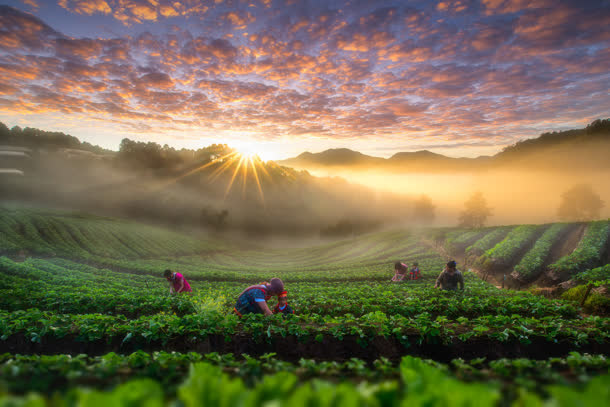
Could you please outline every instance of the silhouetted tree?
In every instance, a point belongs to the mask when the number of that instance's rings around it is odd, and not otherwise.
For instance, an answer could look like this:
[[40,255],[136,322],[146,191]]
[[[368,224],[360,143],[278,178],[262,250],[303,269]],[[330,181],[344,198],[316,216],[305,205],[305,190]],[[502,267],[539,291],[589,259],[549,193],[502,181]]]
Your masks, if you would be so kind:
[[478,228],[482,227],[487,219],[492,213],[492,209],[488,207],[487,202],[483,195],[480,191],[476,191],[464,204],[465,208],[460,215],[459,220],[460,221],[459,225],[463,227],[469,227]]
[[10,138],[10,134],[11,134],[9,129],[4,123],[0,122],[0,144],[8,143]]
[[575,221],[584,221],[599,218],[601,209],[604,207],[604,203],[598,194],[594,192],[592,186],[588,184],[578,184],[568,190],[561,195],[561,202],[558,210],[558,214],[561,219]]
[[610,119],[598,119],[587,125],[586,129],[585,129],[587,134],[604,133],[610,133]]
[[201,224],[206,227],[209,227],[217,231],[221,231],[226,227],[227,223],[227,219],[229,215],[229,211],[225,209],[217,211],[210,207],[204,207],[201,211],[200,216]]
[[431,200],[429,196],[423,194],[415,201],[414,205],[413,216],[415,221],[419,223],[423,223],[427,224],[432,222],[435,217],[435,205],[433,205]]
[[77,149],[101,154],[111,152],[98,146],[94,146],[86,142],[81,143],[78,138],[62,132],[55,132],[47,131],[36,128],[27,127],[23,129],[19,126],[15,126],[9,130],[5,124],[0,122],[0,144],[4,144],[30,148],[35,150],[41,148],[51,150],[56,150],[61,148],[72,149]]
[[20,126],[16,125],[11,128],[11,135],[16,138],[16,137],[20,137],[22,134],[22,129]]

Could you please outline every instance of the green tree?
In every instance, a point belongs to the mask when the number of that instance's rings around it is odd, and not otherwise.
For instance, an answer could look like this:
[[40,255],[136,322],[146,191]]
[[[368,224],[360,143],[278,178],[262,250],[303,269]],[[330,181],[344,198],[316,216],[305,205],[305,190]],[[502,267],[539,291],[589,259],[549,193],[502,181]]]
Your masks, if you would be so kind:
[[492,209],[488,205],[486,200],[481,192],[477,191],[471,195],[471,197],[464,203],[464,209],[461,213],[459,219],[459,226],[466,227],[478,228],[483,227],[488,217],[492,214]]
[[568,190],[561,195],[561,202],[558,210],[558,214],[561,219],[572,221],[584,221],[599,218],[601,209],[604,207],[604,203],[598,194],[594,192],[592,186],[588,184],[578,184]]

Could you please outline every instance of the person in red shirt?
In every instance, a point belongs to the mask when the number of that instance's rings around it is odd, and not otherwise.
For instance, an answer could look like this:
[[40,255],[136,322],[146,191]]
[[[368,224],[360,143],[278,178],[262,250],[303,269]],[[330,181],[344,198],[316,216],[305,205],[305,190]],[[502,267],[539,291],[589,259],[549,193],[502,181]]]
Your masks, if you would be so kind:
[[170,271],[172,270],[166,269],[163,274],[169,283],[169,291],[170,295],[174,294],[187,293],[192,293],[192,289],[187,281],[181,273]]
[[283,291],[278,297],[278,303],[274,308],[272,312],[274,313],[272,314],[280,314],[280,313],[284,315],[294,314],[294,310],[288,305],[287,300],[287,291]]
[[412,280],[416,280],[420,278],[420,270],[417,262],[413,262],[412,266],[409,273],[410,275],[410,279]]

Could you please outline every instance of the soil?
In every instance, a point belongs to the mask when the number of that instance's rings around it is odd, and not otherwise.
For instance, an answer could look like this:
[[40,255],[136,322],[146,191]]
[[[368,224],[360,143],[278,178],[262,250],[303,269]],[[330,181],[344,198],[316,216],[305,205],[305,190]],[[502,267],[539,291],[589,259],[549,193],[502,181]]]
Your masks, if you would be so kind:
[[545,272],[536,280],[531,283],[542,287],[555,286],[563,280],[549,273],[548,266],[554,263],[562,257],[569,255],[575,250],[584,235],[586,228],[586,223],[572,224],[562,237],[556,240],[556,242],[551,249],[550,253],[543,265],[543,269]]
[[502,279],[506,277],[505,284],[512,288],[521,289],[523,283],[511,276],[511,274],[516,266],[521,260],[525,254],[529,252],[543,233],[546,231],[546,228],[539,228],[528,240],[510,259],[499,264],[494,261],[495,264],[488,270],[483,270],[490,274],[495,275],[496,279]]
[[[450,253],[453,255],[459,255],[463,257],[463,254],[467,248],[473,244],[484,236],[489,232],[486,231],[482,231],[469,239],[465,241],[458,244],[459,243],[453,243],[453,245],[455,249],[455,253]],[[444,242],[441,243],[444,245]]]
[[[477,258],[484,254],[484,251],[477,250],[473,250],[469,255],[469,256],[464,258],[464,264],[473,263],[475,262]],[[507,230],[506,233],[504,233],[497,237],[497,238],[490,242],[490,247],[494,247],[495,245],[503,240],[509,232]]]
[[552,357],[564,357],[573,351],[610,355],[610,342],[602,343],[592,342],[577,348],[572,342],[548,342],[544,337],[535,337],[530,344],[523,344],[517,341],[499,342],[488,339],[478,339],[465,342],[457,340],[450,344],[432,343],[418,344],[420,335],[409,335],[403,343],[394,338],[376,337],[367,343],[360,343],[357,336],[347,336],[340,340],[334,337],[324,337],[321,342],[293,336],[271,338],[269,342],[258,341],[246,336],[232,336],[227,341],[223,335],[211,335],[203,339],[187,337],[175,338],[164,344],[159,341],[141,343],[133,340],[122,345],[122,338],[114,338],[109,342],[104,341],[82,342],[73,337],[53,338],[43,338],[42,343],[33,343],[22,335],[13,335],[4,341],[0,341],[0,354],[6,352],[14,354],[74,354],[102,355],[110,352],[129,354],[137,350],[151,352],[159,350],[185,352],[193,351],[204,354],[212,352],[242,354],[257,356],[274,351],[281,360],[296,362],[302,358],[321,360],[345,361],[355,357],[370,362],[381,357],[385,357],[393,361],[399,360],[402,356],[409,355],[435,360],[446,364],[457,357],[467,360],[483,357],[492,360],[503,358],[517,358],[544,359]]

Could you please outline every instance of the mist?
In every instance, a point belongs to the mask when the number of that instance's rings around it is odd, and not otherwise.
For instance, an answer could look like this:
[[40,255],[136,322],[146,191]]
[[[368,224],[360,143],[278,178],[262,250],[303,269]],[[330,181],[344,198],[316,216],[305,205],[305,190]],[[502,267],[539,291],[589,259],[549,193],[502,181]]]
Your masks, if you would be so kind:
[[589,184],[605,203],[600,218],[610,218],[610,170],[594,171],[554,172],[543,169],[506,169],[482,171],[478,172],[435,173],[416,172],[397,175],[394,171],[366,170],[350,170],[333,168],[332,171],[320,170],[311,170],[312,174],[319,176],[336,175],[344,178],[350,182],[402,195],[407,198],[415,198],[423,194],[429,196],[436,208],[436,215],[433,226],[455,226],[464,202],[476,191],[482,192],[493,212],[487,223],[493,225],[536,223],[547,223],[560,221],[557,211],[561,201],[561,194],[576,184]]
[[389,159],[366,156],[348,149],[329,150],[318,154],[309,153],[278,163],[247,158],[226,145],[213,145],[197,150],[176,150],[172,147],[123,139],[118,153],[85,144],[70,136],[50,134],[33,129],[29,138],[10,132],[6,141],[16,147],[7,147],[0,167],[10,171],[0,173],[0,199],[88,212],[162,224],[175,228],[202,230],[209,232],[242,235],[248,238],[340,238],[392,227],[429,226],[456,226],[465,203],[475,191],[481,192],[492,212],[485,224],[492,225],[556,222],[563,193],[578,184],[588,184],[604,203],[598,218],[610,218],[610,120],[595,121],[585,129],[543,135],[538,138],[520,142],[491,157],[472,159],[448,157],[425,151],[397,154]]
[[409,220],[412,203],[409,197],[350,183],[337,177],[318,178],[306,173],[271,164],[257,164],[260,174],[257,182],[251,169],[245,175],[236,166],[215,177],[215,169],[222,164],[199,170],[192,170],[193,165],[160,172],[142,168],[136,169],[123,165],[114,157],[60,150],[51,152],[34,152],[32,160],[24,168],[25,176],[0,176],[0,192],[2,200],[69,210],[75,210],[160,224],[174,228],[198,230],[248,238],[265,236],[271,239],[275,236],[304,238],[341,237],[373,231],[388,225],[401,224]]

